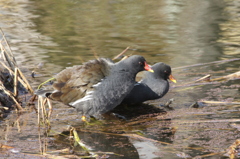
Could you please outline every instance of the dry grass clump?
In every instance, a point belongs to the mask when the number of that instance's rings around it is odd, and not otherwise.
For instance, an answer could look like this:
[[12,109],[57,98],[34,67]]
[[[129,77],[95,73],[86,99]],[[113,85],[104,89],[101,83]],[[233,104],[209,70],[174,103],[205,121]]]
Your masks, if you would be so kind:
[[15,59],[13,55],[10,47],[6,39],[4,34],[0,28],[0,34],[1,38],[0,43],[0,90],[0,100],[1,108],[0,114],[3,115],[4,111],[6,111],[13,107],[13,106],[17,108],[18,112],[19,111],[23,110],[21,103],[19,99],[19,90],[24,89],[28,90],[29,93],[33,94],[33,91],[31,87],[19,68],[18,67]]

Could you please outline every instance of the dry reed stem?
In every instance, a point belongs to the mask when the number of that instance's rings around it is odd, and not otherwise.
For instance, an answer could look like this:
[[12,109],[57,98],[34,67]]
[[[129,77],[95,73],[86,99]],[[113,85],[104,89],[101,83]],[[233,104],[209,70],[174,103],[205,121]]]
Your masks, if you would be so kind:
[[228,80],[239,78],[240,78],[240,71],[234,73],[221,77],[212,79],[209,81],[215,81]]
[[17,68],[15,68],[14,72],[15,70],[14,75],[14,96],[17,97],[18,95],[18,88],[17,90],[18,82],[18,78],[17,73],[18,75],[17,70]]
[[[14,72],[6,65],[2,62],[0,60],[1,65],[7,69],[10,73],[11,74],[15,75],[14,74]],[[26,88],[27,86],[23,80],[18,77],[19,82]]]
[[[51,116],[52,112],[52,106],[51,101],[47,98],[40,96],[38,96],[38,124],[40,124],[40,108],[41,110],[41,114],[43,122],[43,124],[45,124],[46,126],[46,124],[50,125],[49,122],[50,124],[49,120]],[[49,108],[49,111],[47,112],[45,105],[47,104]]]
[[43,98],[43,100],[40,106],[41,106],[41,111],[43,123],[45,124],[45,118],[46,120],[45,116],[46,112],[45,106],[44,106],[46,102],[46,98]]
[[40,154],[43,154],[43,150],[42,146],[41,135],[40,126],[38,132],[39,142],[39,146]]
[[222,104],[235,105],[240,105],[240,102],[229,102],[225,101],[227,102],[223,101],[201,101],[202,103],[211,104]]
[[[52,105],[49,99],[41,96],[38,96],[38,104],[37,108],[38,122],[38,130],[39,136],[40,150],[41,154],[45,154],[47,150],[47,137],[51,126],[50,125],[50,121],[49,121],[52,111]],[[44,138],[41,138],[41,125],[43,125],[44,131]],[[49,109],[48,113],[46,109],[46,104],[48,105]]]
[[41,120],[42,118],[42,123],[45,127],[46,129],[47,117],[46,112],[45,105],[47,102],[47,98],[41,97],[43,96],[38,96],[38,130],[39,138],[40,152],[41,154],[45,154],[47,150],[47,142],[45,137],[42,141],[41,134]]
[[127,51],[128,51],[130,47],[129,46],[119,54],[112,59],[113,60],[115,60],[121,56]]
[[40,129],[40,112],[39,114],[40,110],[40,105],[42,102],[41,101],[43,97],[39,96],[38,98],[38,102],[37,107],[38,105],[37,109],[38,121],[38,125]]
[[[5,37],[5,36],[1,28],[0,29],[1,33],[3,37],[3,40],[2,38],[0,45],[1,43],[1,46],[2,54],[5,59],[8,63],[9,65],[12,69],[13,71],[16,66],[17,66],[16,61],[13,54],[9,44],[6,38]],[[5,42],[6,46],[7,46],[9,51],[7,51],[7,49],[3,46],[2,41]]]
[[209,74],[205,76],[193,82],[207,81],[211,81],[210,80],[211,75]]
[[[18,73],[21,77],[21,78],[17,76],[18,81],[28,90],[29,90],[32,95],[34,92],[32,88],[28,82],[25,77],[20,70],[21,69],[16,68],[17,70],[17,75]],[[1,65],[7,69],[10,73],[11,74],[15,74],[9,67],[2,62],[0,60]]]
[[1,42],[0,45],[1,43],[1,53],[3,58],[5,62],[7,62],[9,66],[10,66],[13,71],[16,65],[17,64],[13,62],[12,64],[11,58],[10,60],[7,53],[6,55],[7,52],[3,46]]
[[[9,44],[1,28],[0,27],[0,31],[2,35],[2,38],[0,42],[0,46],[1,52],[4,62],[1,62],[0,60],[0,64],[9,71],[9,74],[13,76],[14,80],[14,93],[13,93],[5,88],[4,84],[1,81],[1,88],[5,93],[7,95],[14,101],[18,110],[22,110],[23,109],[21,105],[17,102],[18,90],[17,91],[18,80],[32,95],[33,93],[33,91],[31,87],[26,79],[20,70],[18,69],[17,64],[11,49]],[[6,62],[9,66],[9,67],[5,64]],[[19,76],[20,74],[20,78]]]
[[50,100],[50,99],[47,98],[47,101],[49,109],[48,115],[48,119],[50,119],[53,109],[52,110],[53,106],[52,108],[52,104]]
[[[230,80],[239,79],[240,77],[240,71],[237,71],[237,72],[227,75],[223,76],[218,78],[210,79],[211,75],[207,75],[195,81],[191,81],[183,84],[181,85],[177,85],[177,87],[186,87],[199,86],[203,86],[209,84],[215,84],[223,82],[226,82]],[[178,90],[178,91],[182,91],[186,89],[180,89],[182,90]],[[198,82],[200,83],[195,83]]]
[[17,68],[17,71],[20,76],[23,80],[25,82],[26,86],[25,88],[29,91],[30,91],[30,92],[33,96],[34,92],[31,86],[28,82],[27,80],[19,68]]
[[0,29],[2,36],[3,34],[3,39],[6,43],[7,46],[10,51],[10,54],[12,58],[13,56],[13,60],[16,64],[16,61],[12,53],[12,51],[8,42],[7,39],[6,39],[4,34],[1,28]]
[[3,90],[5,94],[9,96],[15,103],[18,110],[21,110],[19,111],[23,110],[22,106],[18,103],[17,99],[15,99],[14,94],[10,91],[5,88],[1,80],[0,83],[0,90]]

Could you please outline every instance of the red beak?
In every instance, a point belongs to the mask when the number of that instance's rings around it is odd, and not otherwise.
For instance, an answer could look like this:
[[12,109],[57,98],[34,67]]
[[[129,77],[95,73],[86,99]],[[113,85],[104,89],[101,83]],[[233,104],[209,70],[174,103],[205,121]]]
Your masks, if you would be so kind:
[[176,79],[170,74],[169,78],[172,82],[177,83]]
[[144,63],[145,67],[144,68],[145,70],[150,72],[154,72],[150,66],[145,62]]

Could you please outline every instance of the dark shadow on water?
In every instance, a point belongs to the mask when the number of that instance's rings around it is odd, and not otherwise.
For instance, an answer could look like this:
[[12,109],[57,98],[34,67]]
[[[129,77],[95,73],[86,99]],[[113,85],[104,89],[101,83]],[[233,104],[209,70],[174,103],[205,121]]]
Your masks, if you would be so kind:
[[162,108],[147,104],[145,104],[141,103],[143,104],[129,105],[123,105],[123,104],[118,106],[113,110],[111,112],[118,114],[125,117],[128,120],[130,120],[134,118],[143,116],[146,117],[153,117],[162,114],[166,114],[167,112]]

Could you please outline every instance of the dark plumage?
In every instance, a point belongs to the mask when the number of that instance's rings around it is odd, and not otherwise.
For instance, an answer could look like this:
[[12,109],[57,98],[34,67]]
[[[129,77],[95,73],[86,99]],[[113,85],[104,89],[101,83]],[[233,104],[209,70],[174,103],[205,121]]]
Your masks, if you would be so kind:
[[169,84],[168,79],[169,79],[176,83],[176,81],[171,74],[171,67],[161,62],[160,62],[153,65],[152,68],[154,71],[154,73],[145,72],[144,76],[140,82],[136,83],[133,89],[132,90],[126,97],[123,101],[122,103],[125,104],[136,104],[141,103],[148,100],[153,100],[158,99],[162,97],[168,92],[169,88]]
[[56,81],[53,84],[54,91],[45,93],[45,95],[51,99],[59,101],[74,107],[79,111],[81,115],[86,116],[93,116],[98,119],[103,114],[111,110],[121,103],[127,94],[133,89],[135,82],[135,78],[137,73],[144,70],[152,71],[142,56],[134,55],[122,61],[115,63],[115,64],[109,60],[102,58],[94,60],[87,62],[82,65],[75,66],[67,68],[55,76]]

